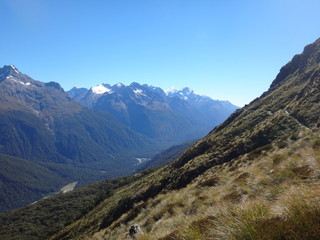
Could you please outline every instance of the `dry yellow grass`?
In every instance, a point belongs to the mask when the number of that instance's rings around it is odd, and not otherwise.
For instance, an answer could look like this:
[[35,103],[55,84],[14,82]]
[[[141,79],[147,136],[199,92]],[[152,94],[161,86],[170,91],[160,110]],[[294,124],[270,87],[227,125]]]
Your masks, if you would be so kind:
[[245,155],[221,166],[213,167],[198,177],[186,187],[182,189],[161,194],[145,202],[136,203],[133,209],[125,214],[108,228],[96,233],[92,239],[124,239],[130,225],[134,223],[139,224],[144,233],[136,238],[139,240],[154,239],[169,240],[222,239],[220,240],[253,239],[320,239],[320,207],[319,200],[320,194],[320,164],[319,157],[320,149],[318,145],[319,133],[313,133],[308,130],[304,130],[299,133],[298,139],[294,141],[286,140],[287,147],[283,147],[283,143],[275,143],[264,150]]

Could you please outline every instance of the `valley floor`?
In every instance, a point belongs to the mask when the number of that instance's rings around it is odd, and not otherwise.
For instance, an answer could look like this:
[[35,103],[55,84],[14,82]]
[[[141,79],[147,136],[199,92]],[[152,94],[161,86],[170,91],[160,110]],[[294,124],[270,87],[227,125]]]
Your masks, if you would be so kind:
[[79,182],[73,182],[65,186],[60,189],[60,192],[64,193],[72,191],[76,186],[78,183]]

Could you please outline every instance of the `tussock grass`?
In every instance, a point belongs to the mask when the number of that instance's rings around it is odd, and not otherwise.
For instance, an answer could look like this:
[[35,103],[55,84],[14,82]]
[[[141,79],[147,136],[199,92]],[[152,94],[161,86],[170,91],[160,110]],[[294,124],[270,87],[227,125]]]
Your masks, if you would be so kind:
[[269,216],[269,211],[268,207],[264,204],[259,202],[255,202],[248,205],[237,208],[233,206],[232,208],[219,214],[212,234],[217,238],[223,240],[236,240],[240,239],[245,240],[251,240],[256,239],[261,231],[257,223]]
[[[320,150],[314,147],[314,143],[318,137],[317,133],[311,133],[307,131],[295,135],[295,141],[288,142],[286,148],[275,147],[270,145],[250,155],[246,154],[230,162],[211,168],[198,177],[185,188],[161,194],[143,203],[136,204],[135,218],[129,220],[126,213],[113,226],[96,234],[94,239],[99,239],[98,236],[102,236],[106,239],[123,239],[130,225],[135,223],[140,225],[144,234],[137,237],[137,240],[155,239],[168,240],[194,240],[198,239],[205,240],[299,240],[320,239],[320,184],[318,175],[320,171],[319,154]],[[254,154],[254,160],[251,159]]]
[[315,196],[313,187],[306,190],[302,187],[295,187],[286,192],[273,208],[263,201],[257,201],[237,207],[232,208],[222,212],[217,218],[216,225],[212,232],[212,236],[217,239],[226,240],[269,240],[273,239],[294,240],[301,240],[320,239],[320,203],[319,195]]
[[320,138],[319,138],[315,140],[314,140],[313,144],[313,148],[316,149],[320,149]]

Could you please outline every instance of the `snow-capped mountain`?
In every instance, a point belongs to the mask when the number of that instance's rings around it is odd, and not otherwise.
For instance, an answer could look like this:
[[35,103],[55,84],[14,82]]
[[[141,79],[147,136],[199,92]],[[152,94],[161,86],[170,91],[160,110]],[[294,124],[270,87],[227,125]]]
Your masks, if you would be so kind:
[[227,118],[237,107],[226,101],[222,101],[214,100],[209,97],[197,94],[189,88],[185,88],[181,90],[177,90],[173,88],[165,91],[160,88],[134,82],[127,86],[123,84],[119,83],[112,86],[108,84],[101,84],[89,89],[81,88],[73,88],[68,92],[71,97],[85,106],[93,109],[106,111],[110,113],[121,122],[132,129],[152,138],[165,141],[179,142],[193,138],[202,137],[215,126],[219,124]]
[[206,96],[195,93],[193,90],[187,87],[184,88],[180,90],[178,90],[174,88],[171,88],[167,90],[165,90],[166,94],[170,97],[177,97],[181,99],[185,100],[189,102],[195,102],[201,100],[208,100],[206,101],[212,100],[211,98]]
[[[109,114],[101,111],[96,111],[83,107],[77,102],[71,99],[58,83],[54,82],[45,83],[34,79],[22,73],[14,65],[6,65],[0,69],[0,180],[1,184],[0,195],[0,212],[25,205],[40,199],[45,195],[57,191],[63,186],[70,182],[79,181],[79,184],[85,184],[90,182],[132,173],[136,169],[137,157],[150,157],[160,150],[156,142],[126,127]],[[79,96],[86,93],[88,89],[76,89],[73,94]]]
[[174,88],[171,88],[165,91],[168,97],[172,98],[176,97],[182,100],[186,101],[193,106],[199,111],[203,114],[204,117],[208,118],[208,120],[212,119],[216,119],[216,121],[221,122],[225,121],[226,113],[231,112],[233,112],[237,107],[234,106],[234,105],[227,101],[214,100],[211,98],[207,96],[203,95],[201,95],[193,91],[192,89],[185,87],[184,89],[178,90]]

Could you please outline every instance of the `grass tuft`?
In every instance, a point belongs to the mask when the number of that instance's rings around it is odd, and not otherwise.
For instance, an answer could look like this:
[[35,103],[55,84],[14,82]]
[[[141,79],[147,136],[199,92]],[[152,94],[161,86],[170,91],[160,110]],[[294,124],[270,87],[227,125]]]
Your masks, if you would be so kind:
[[268,208],[265,204],[261,203],[256,203],[241,209],[233,208],[224,213],[219,216],[216,223],[216,227],[213,235],[217,238],[223,240],[251,240],[258,239],[259,231],[260,229],[256,223],[266,218],[269,214]]

